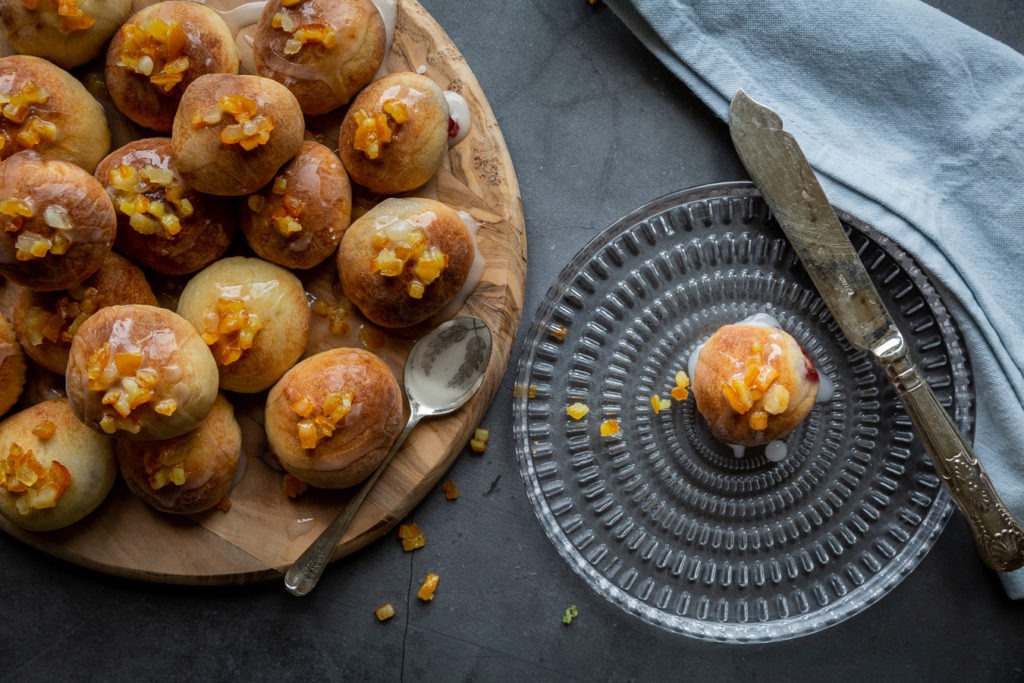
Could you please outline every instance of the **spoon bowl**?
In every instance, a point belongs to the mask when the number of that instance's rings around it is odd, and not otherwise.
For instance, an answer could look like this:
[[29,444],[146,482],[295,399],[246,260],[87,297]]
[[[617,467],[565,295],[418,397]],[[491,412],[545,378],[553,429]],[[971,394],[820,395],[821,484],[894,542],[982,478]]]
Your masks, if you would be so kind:
[[470,316],[463,316],[442,323],[416,342],[408,354],[404,368],[404,386],[410,412],[406,425],[385,457],[355,495],[338,515],[288,569],[284,578],[285,587],[292,595],[305,596],[315,587],[331,556],[365,498],[398,452],[420,419],[450,414],[466,404],[481,386],[491,356],[492,342],[490,330],[481,319]]

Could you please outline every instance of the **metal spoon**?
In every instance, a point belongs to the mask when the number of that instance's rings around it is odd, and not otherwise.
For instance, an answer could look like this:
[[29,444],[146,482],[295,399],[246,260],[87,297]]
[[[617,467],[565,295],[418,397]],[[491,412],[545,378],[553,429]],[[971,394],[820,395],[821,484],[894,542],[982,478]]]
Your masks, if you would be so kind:
[[315,587],[331,556],[358,509],[417,423],[423,418],[449,414],[464,405],[481,386],[490,357],[492,346],[490,329],[479,319],[468,315],[450,320],[438,326],[418,341],[411,349],[404,368],[405,393],[411,409],[407,424],[384,459],[342,511],[286,572],[284,582],[286,589],[295,596],[304,596]]

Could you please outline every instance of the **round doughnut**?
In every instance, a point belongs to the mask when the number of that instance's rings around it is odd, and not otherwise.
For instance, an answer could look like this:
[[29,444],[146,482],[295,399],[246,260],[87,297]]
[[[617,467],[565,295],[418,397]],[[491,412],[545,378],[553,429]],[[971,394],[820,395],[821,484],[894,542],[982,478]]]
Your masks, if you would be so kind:
[[107,120],[100,104],[74,76],[45,59],[26,55],[15,55],[0,58],[0,98],[6,101],[0,120],[0,160],[23,150],[33,150],[45,156],[67,160],[91,173],[110,148],[110,134]]
[[191,188],[214,195],[235,196],[252,194],[270,182],[284,164],[297,154],[303,141],[305,122],[297,100],[287,88],[274,80],[251,75],[209,74],[198,78],[185,90],[172,126],[172,155],[179,173]]
[[239,52],[230,29],[220,15],[208,6],[194,2],[170,0],[149,5],[131,16],[112,39],[107,50],[105,74],[110,95],[118,109],[134,122],[162,133],[169,133],[182,95],[188,85],[202,75],[212,73],[237,73],[239,68]]
[[118,440],[115,449],[121,473],[129,489],[147,504],[160,511],[175,514],[194,514],[214,508],[229,495],[239,462],[242,442],[240,429],[231,404],[220,394],[207,415],[195,429],[181,436],[157,441],[140,441]]
[[156,305],[157,300],[142,270],[128,259],[113,252],[109,252],[98,270],[79,285],[68,290],[53,292],[40,292],[21,287],[15,294],[13,312],[14,325],[18,340],[28,356],[45,369],[61,375],[65,374],[72,340],[78,328],[91,315],[101,308],[112,305],[134,303]]
[[16,284],[41,291],[63,290],[76,286],[98,270],[111,249],[116,231],[116,219],[111,201],[103,187],[90,173],[67,161],[43,157],[34,152],[22,152],[0,161],[0,274]]
[[229,247],[236,230],[235,209],[232,200],[198,192],[186,186],[175,166],[171,154],[170,138],[146,138],[128,143],[103,159],[97,167],[95,174],[113,200],[118,224],[114,248],[144,266],[162,274],[177,275],[192,273],[221,257]]
[[202,339],[209,345],[220,372],[220,385],[224,390],[251,393],[271,387],[302,355],[309,339],[311,315],[302,284],[296,276],[284,268],[260,259],[239,256],[222,259],[205,268],[190,279],[180,295],[177,311],[199,331]]
[[461,216],[456,211],[437,200],[410,197],[387,199],[353,222],[345,233],[337,254],[337,265],[343,292],[368,320],[385,328],[409,327],[425,321],[445,307],[459,291],[468,277],[475,255],[475,241]]
[[95,510],[109,493],[117,477],[117,465],[110,439],[89,429],[76,418],[67,400],[62,398],[39,403],[10,416],[0,424],[0,514],[20,528],[31,531],[48,531],[66,527],[82,519]]
[[727,443],[742,446],[757,446],[785,437],[809,414],[816,400],[819,387],[819,376],[812,363],[796,340],[785,331],[772,325],[741,323],[720,327],[708,340],[700,351],[693,369],[692,389],[697,408],[716,437]]
[[380,13],[371,0],[306,0],[284,3],[280,0],[269,0],[264,7],[253,35],[254,60],[257,73],[281,82],[295,94],[304,113],[312,115],[327,113],[348,102],[356,93],[373,80],[384,58],[386,47],[386,28]]
[[101,54],[107,42],[130,13],[131,0],[40,0],[31,3],[13,0],[0,3],[0,18],[8,43],[16,52],[45,58],[65,69],[70,69],[90,61]]
[[240,225],[251,248],[264,259],[292,269],[309,269],[324,261],[335,252],[350,221],[352,200],[351,185],[339,158],[325,146],[313,141],[305,141],[296,156],[282,168],[273,181],[259,192],[248,197],[244,207],[240,207]]
[[403,398],[398,383],[388,366],[373,353],[356,348],[337,348],[308,357],[289,370],[269,392],[265,413],[265,426],[269,443],[284,469],[297,478],[313,486],[325,488],[346,488],[362,482],[382,461],[403,427]]
[[66,377],[67,394],[76,415],[88,426],[102,433],[125,439],[154,440],[175,437],[194,429],[210,410],[218,391],[217,367],[212,355],[191,323],[172,311],[154,306],[132,304],[102,308],[82,324],[72,342]]
[[377,194],[393,195],[419,188],[434,176],[444,159],[448,147],[449,115],[448,103],[441,88],[428,77],[412,72],[396,72],[384,76],[364,88],[351,103],[339,131],[339,155],[353,182]]
[[6,414],[19,400],[26,383],[26,365],[23,351],[18,342],[14,328],[5,315],[0,314],[0,415]]

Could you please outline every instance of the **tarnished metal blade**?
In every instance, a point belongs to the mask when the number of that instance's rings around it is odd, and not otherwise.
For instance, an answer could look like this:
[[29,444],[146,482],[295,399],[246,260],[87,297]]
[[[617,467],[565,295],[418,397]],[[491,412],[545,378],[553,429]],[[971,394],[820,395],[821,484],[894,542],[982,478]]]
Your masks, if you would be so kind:
[[729,127],[734,144],[743,163],[761,192],[798,256],[847,338],[853,345],[865,350],[877,350],[878,346],[897,342],[899,334],[856,252],[810,166],[792,135],[783,130],[782,120],[776,112],[754,101],[740,89],[731,101]]

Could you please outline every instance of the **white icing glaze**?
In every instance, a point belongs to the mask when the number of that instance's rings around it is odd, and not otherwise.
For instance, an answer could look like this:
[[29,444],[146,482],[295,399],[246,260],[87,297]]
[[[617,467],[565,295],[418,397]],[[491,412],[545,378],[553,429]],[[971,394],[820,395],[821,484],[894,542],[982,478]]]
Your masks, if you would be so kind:
[[445,97],[448,103],[450,119],[454,121],[457,127],[455,136],[450,136],[448,142],[449,146],[453,146],[465,138],[472,126],[472,116],[467,102],[463,96],[452,91],[445,91]]

